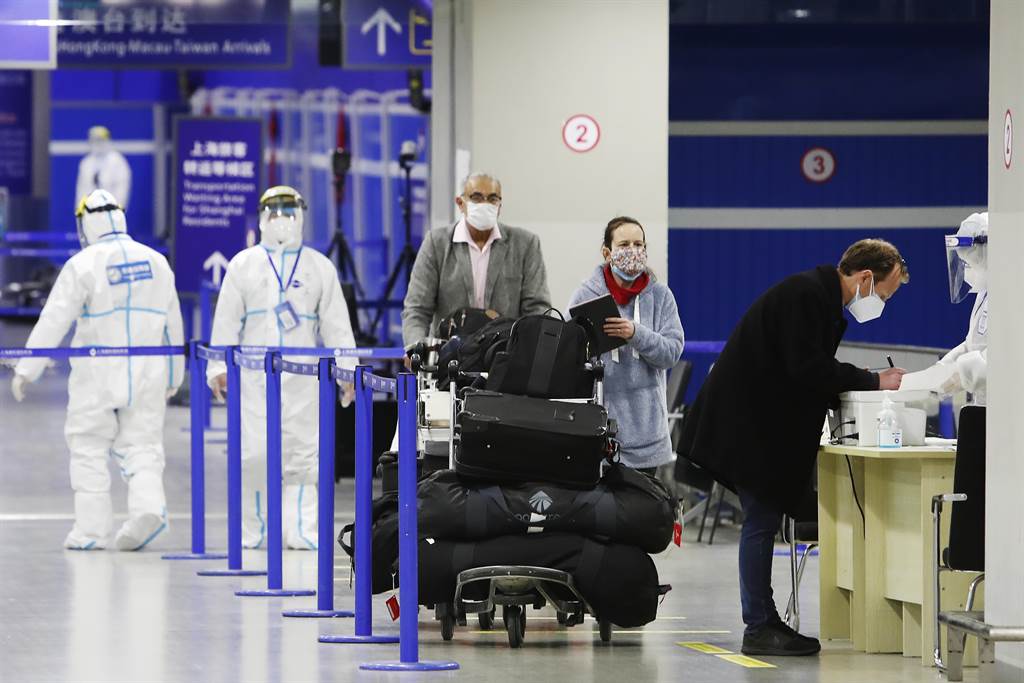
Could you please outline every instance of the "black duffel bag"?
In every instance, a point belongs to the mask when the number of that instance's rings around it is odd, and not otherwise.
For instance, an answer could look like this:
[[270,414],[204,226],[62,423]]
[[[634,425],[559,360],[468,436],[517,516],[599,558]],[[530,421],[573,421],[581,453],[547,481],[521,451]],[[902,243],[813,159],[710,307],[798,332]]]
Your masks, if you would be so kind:
[[[453,359],[458,362],[460,371],[466,373],[481,373],[489,371],[497,354],[506,348],[515,320],[500,317],[489,321],[471,333],[454,337],[441,347],[438,356],[436,378],[440,387],[447,389],[450,382],[448,375],[448,366]],[[460,386],[468,386],[470,381],[459,382]]]
[[[482,541],[449,541],[430,539],[419,543],[419,599],[422,604],[451,603],[454,599],[456,580],[460,572],[472,568],[501,565],[534,566],[564,571],[572,575],[577,590],[594,610],[595,616],[621,627],[640,627],[655,620],[661,591],[657,570],[649,555],[639,548],[622,544],[605,544],[573,534],[545,533],[546,534],[505,536]],[[558,597],[567,597],[564,592],[555,590]]]
[[436,472],[420,482],[418,489],[419,531],[421,536],[449,540],[480,540],[502,535],[523,534],[533,531],[568,532],[608,541],[634,545],[649,553],[660,553],[671,543],[676,510],[676,500],[659,480],[617,462],[608,467],[595,489],[583,491],[545,483],[487,485],[465,480],[449,469]]
[[542,481],[582,488],[591,488],[599,482],[601,462],[613,453],[613,429],[604,407],[591,403],[576,403],[470,390],[465,393],[463,408],[456,417],[457,441],[455,468],[459,474],[476,479],[506,483],[512,481]]

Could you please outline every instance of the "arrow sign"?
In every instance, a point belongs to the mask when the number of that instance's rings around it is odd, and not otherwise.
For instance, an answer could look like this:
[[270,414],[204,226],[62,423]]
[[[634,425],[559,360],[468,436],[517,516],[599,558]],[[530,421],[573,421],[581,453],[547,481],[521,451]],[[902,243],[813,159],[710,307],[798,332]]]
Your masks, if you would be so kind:
[[204,271],[213,269],[212,280],[214,285],[220,287],[222,276],[222,271],[228,267],[229,263],[225,256],[219,251],[215,251],[203,262],[203,267]]
[[364,35],[368,34],[373,28],[377,28],[377,38],[376,51],[378,56],[382,56],[386,55],[387,49],[386,40],[387,28],[390,28],[398,34],[402,34],[402,27],[386,9],[380,7],[361,25],[361,33]]

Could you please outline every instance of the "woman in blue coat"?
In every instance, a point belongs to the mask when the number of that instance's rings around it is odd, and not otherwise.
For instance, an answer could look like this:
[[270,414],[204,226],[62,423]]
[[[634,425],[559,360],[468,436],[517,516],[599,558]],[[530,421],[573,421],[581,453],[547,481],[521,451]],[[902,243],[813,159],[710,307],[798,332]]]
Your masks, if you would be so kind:
[[684,334],[673,295],[667,286],[656,281],[648,266],[644,229],[636,219],[622,216],[613,219],[606,225],[601,252],[603,261],[572,295],[570,306],[611,293],[619,309],[619,317],[605,319],[603,328],[606,334],[626,340],[627,344],[603,355],[606,369],[604,399],[610,417],[617,421],[622,463],[652,474],[656,467],[672,461],[672,450],[667,417],[666,374],[678,361],[684,346]]

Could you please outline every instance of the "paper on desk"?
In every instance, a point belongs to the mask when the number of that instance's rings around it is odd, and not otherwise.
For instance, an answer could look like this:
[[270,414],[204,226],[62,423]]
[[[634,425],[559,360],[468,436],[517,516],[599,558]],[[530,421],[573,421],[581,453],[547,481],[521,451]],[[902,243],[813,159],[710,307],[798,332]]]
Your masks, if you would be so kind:
[[952,375],[956,370],[956,365],[936,364],[925,370],[903,375],[899,390],[918,390],[939,391],[941,387]]

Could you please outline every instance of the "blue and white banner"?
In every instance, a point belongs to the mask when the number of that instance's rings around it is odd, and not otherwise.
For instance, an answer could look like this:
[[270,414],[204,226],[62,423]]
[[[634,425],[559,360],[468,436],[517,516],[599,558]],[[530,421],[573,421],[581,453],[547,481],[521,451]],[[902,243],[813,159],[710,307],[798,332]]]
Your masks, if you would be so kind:
[[290,0],[234,0],[162,2],[158,0],[60,0],[61,27],[57,39],[59,66],[125,66],[181,68],[237,66],[251,68],[288,65],[290,58],[289,22]]
[[254,241],[258,225],[258,201],[262,188],[260,175],[262,124],[259,119],[180,116],[175,119],[174,166],[174,266],[178,291],[198,292],[204,278],[219,286],[230,258]]

